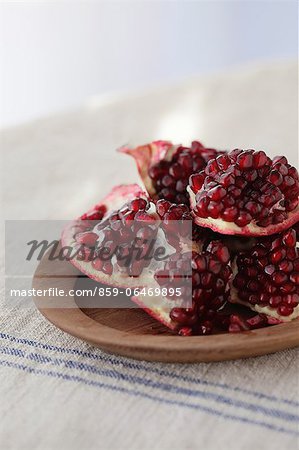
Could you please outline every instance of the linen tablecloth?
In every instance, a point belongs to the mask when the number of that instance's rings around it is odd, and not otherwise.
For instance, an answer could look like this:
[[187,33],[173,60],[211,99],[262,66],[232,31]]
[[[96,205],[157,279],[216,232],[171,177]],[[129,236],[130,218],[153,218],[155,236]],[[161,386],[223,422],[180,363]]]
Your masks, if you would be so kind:
[[[299,388],[297,351],[293,349],[267,356],[231,362],[186,365],[154,363],[133,360],[106,353],[64,333],[46,321],[34,308],[8,308],[4,301],[4,286],[1,293],[0,366],[0,446],[4,449],[191,449],[214,449],[218,446],[224,449],[294,449],[298,447]],[[203,78],[195,78],[179,85],[137,94],[90,99],[80,110],[39,120],[29,124],[4,130],[1,137],[2,175],[4,218],[9,219],[69,219],[76,217],[101,198],[114,184],[139,180],[132,161],[114,150],[125,143],[136,144],[158,139],[169,139],[187,144],[196,138],[211,146],[222,148],[259,148],[271,153],[287,155],[293,164],[298,164],[297,107],[297,64],[287,63],[256,67],[249,67],[226,74]],[[4,259],[1,255],[1,268],[4,275]]]

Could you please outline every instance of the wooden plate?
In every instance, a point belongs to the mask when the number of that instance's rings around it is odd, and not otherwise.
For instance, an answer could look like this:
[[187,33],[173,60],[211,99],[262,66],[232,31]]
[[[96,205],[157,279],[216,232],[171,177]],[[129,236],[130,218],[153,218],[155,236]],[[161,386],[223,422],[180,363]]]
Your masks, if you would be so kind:
[[[41,313],[56,326],[68,333],[112,353],[150,361],[177,362],[181,363],[192,362],[203,362],[227,360],[263,355],[299,345],[299,320],[291,322],[247,332],[232,334],[227,333],[209,336],[178,337],[174,335],[165,327],[158,323],[139,308],[122,308],[118,309],[104,308],[83,308],[78,306],[78,300],[73,295],[66,298],[48,295],[47,297],[36,297],[36,304]],[[33,287],[37,289],[60,288],[66,291],[81,286],[83,282],[95,283],[85,277],[67,261],[51,261],[46,254],[38,266],[33,279]],[[62,307],[56,307],[61,303]],[[44,306],[47,301],[47,307]]]

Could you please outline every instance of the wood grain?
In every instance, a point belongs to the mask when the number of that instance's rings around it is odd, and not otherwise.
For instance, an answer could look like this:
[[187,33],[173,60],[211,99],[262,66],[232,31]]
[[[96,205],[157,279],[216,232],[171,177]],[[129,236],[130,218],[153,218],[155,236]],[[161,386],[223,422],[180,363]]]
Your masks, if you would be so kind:
[[[106,351],[142,360],[185,363],[218,361],[244,358],[271,353],[299,345],[299,320],[283,324],[251,331],[233,334],[227,333],[209,336],[180,337],[175,335],[165,327],[158,323],[139,308],[79,308],[76,297],[64,299],[49,295],[44,298],[36,298],[36,305],[41,313],[56,326],[68,333],[101,348]],[[33,279],[33,285],[36,289],[61,288],[66,291],[82,284],[81,273],[68,262],[54,261],[49,261],[46,254],[38,266]]]

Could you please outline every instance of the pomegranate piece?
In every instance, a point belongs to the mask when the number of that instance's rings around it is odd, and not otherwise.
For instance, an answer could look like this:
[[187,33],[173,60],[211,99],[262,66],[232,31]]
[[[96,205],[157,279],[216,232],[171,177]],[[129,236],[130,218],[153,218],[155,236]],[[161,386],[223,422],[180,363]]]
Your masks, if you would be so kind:
[[158,286],[154,279],[154,274],[158,267],[163,263],[163,259],[155,258],[155,250],[164,250],[167,256],[176,251],[180,253],[183,246],[193,248],[192,235],[194,239],[194,246],[200,249],[201,241],[208,232],[196,226],[192,227],[192,218],[188,206],[183,204],[177,205],[164,201],[158,201],[156,205],[137,185],[116,187],[95,209],[105,211],[101,220],[86,220],[88,213],[83,215],[80,220],[71,222],[62,235],[62,243],[64,247],[69,247],[73,250],[70,262],[91,278],[105,284],[114,286],[133,287],[143,286],[152,287]]
[[[70,262],[86,275],[102,283],[114,286],[123,286],[127,287],[143,285],[154,276],[149,272],[140,276],[150,264],[152,259],[146,255],[149,250],[148,240],[155,239],[160,220],[155,206],[150,200],[147,194],[137,185],[122,185],[115,188],[97,205],[79,219],[72,222],[64,229],[61,237],[62,245],[73,250]],[[98,212],[95,218],[94,210]]]
[[232,302],[242,304],[259,313],[263,313],[271,317],[284,321],[289,321],[299,316],[299,249],[296,245],[296,230],[292,228],[277,235],[260,238],[253,247],[240,253],[236,258],[234,262],[234,277],[232,282],[230,298]]
[[190,175],[204,169],[210,160],[223,152],[210,148],[204,147],[201,143],[196,141],[192,142],[191,147],[186,147],[179,145],[174,145],[170,142],[166,141],[157,141],[132,149],[124,147],[119,150],[122,152],[131,155],[136,161],[139,173],[148,193],[155,199],[163,199],[173,203],[182,204],[189,204],[189,196],[186,190]]
[[299,220],[299,179],[297,170],[288,163],[286,157],[277,157],[272,160],[262,151],[246,150],[234,150],[229,153],[220,155],[209,161],[204,169],[190,176],[188,191],[190,195],[190,202],[195,222],[202,227],[206,227],[223,234],[258,236],[274,234],[287,229]]
[[[263,151],[237,150],[227,153],[205,148],[200,142],[193,142],[191,147],[176,146],[166,141],[157,141],[135,149],[122,148],[122,152],[131,154],[135,159],[147,192],[143,191],[138,185],[118,186],[101,202],[68,226],[62,233],[62,244],[75,250],[75,257],[69,261],[91,278],[110,286],[146,288],[145,293],[131,298],[149,314],[181,336],[205,335],[221,331],[230,332],[242,332],[291,320],[299,315],[299,209],[299,177],[296,169],[290,165],[285,157],[269,158]],[[170,250],[166,259],[158,263],[148,256],[152,241]],[[258,313],[252,317],[239,312],[239,308],[231,304],[238,303]],[[147,289],[164,289],[164,294],[154,297],[146,294]],[[173,293],[176,288],[180,289],[179,302]]]
[[[215,313],[224,307],[228,299],[229,281],[232,274],[230,263],[230,255],[226,246],[221,241],[211,241],[203,250],[174,254],[167,260],[163,268],[155,273],[155,278],[162,289],[166,289],[168,296],[160,298],[158,308],[155,300],[146,295],[131,298],[151,315],[169,328],[184,336],[188,336],[192,334],[202,335],[211,334],[215,327]],[[188,307],[177,306],[175,293],[170,297],[171,290],[180,289],[180,295],[184,305],[188,302]]]

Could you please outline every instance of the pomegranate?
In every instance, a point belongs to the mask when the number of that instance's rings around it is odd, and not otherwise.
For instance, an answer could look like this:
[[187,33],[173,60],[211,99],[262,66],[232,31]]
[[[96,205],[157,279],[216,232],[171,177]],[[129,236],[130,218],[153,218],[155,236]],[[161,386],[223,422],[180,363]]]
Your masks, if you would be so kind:
[[275,234],[288,228],[299,220],[299,179],[297,170],[289,164],[285,157],[277,157],[272,160],[262,151],[246,150],[236,150],[220,155],[209,161],[205,169],[190,176],[190,183],[188,188],[191,206],[195,222],[202,227],[208,227],[220,233],[237,235],[256,236]]
[[196,141],[192,142],[191,147],[185,147],[181,145],[174,145],[170,142],[166,141],[157,141],[132,149],[125,147],[120,149],[121,152],[131,155],[136,161],[139,173],[147,191],[153,199],[164,199],[176,204],[189,204],[189,196],[186,190],[190,174],[203,170],[206,166],[208,161],[223,153],[214,149],[204,147],[200,142]]
[[[160,298],[158,303],[153,308],[153,299],[146,294],[131,298],[154,317],[171,329],[176,331],[181,335],[199,334],[203,335],[211,333],[215,327],[215,313],[224,307],[228,298],[228,282],[232,273],[229,263],[230,255],[226,246],[221,241],[211,241],[204,250],[172,255],[166,262],[163,268],[155,273],[155,278],[160,286],[170,292],[172,288],[179,288],[184,301],[193,300],[189,307],[179,307],[173,304],[174,295]],[[186,282],[186,275],[191,283]]]
[[[159,229],[160,219],[156,211],[156,207],[145,192],[137,185],[122,185],[113,189],[111,193],[90,211],[68,225],[63,232],[61,241],[64,247],[73,249],[73,255],[70,259],[71,263],[88,276],[104,284],[127,287],[134,286],[143,286],[153,279],[152,257],[147,257],[148,247],[147,241],[155,240],[156,245],[162,244],[169,251],[169,245]],[[147,267],[147,272],[142,270]],[[155,249],[151,249],[152,254]]]
[[[191,229],[184,227],[184,223],[193,224],[189,208],[183,204],[174,204],[160,199],[155,205],[137,185],[116,187],[106,198],[89,213],[83,215],[83,225],[88,224],[82,231],[82,221],[74,221],[64,231],[62,237],[63,246],[72,247],[76,252],[75,257],[70,260],[81,272],[102,283],[115,286],[136,287],[146,288],[143,297],[132,298],[159,320],[171,328],[179,329],[192,325],[192,332],[204,334],[210,333],[212,329],[206,322],[211,311],[217,311],[225,305],[228,297],[228,282],[232,273],[229,263],[230,255],[226,246],[220,241],[209,242],[210,233],[195,225]],[[131,259],[128,265],[123,264],[123,255],[116,253],[106,259],[98,254],[103,248],[111,251],[116,241],[127,257],[133,243],[137,245],[136,240],[141,239],[139,247],[143,255],[149,239],[155,239],[156,245],[160,243],[169,250],[169,256],[158,264],[150,258]],[[160,295],[153,297],[147,297],[148,288],[152,289],[159,288]],[[126,203],[120,208],[113,210],[120,197]],[[90,216],[94,216],[94,211],[100,211],[96,221],[91,221]],[[180,294],[174,294],[177,287]]]
[[[192,142],[191,147],[176,146],[167,141],[158,141],[134,149],[122,148],[121,151],[134,156],[147,193],[137,185],[118,186],[97,205],[67,226],[62,234],[62,245],[74,250],[74,256],[70,260],[81,272],[102,283],[112,286],[138,289],[131,299],[153,317],[181,336],[203,335],[219,332],[240,332],[276,324],[296,318],[299,314],[299,220],[299,177],[296,169],[289,164],[285,157],[277,157],[272,160],[262,151],[246,150],[234,150],[228,153],[207,148],[198,142]],[[160,247],[165,249],[167,257],[157,261],[153,256]],[[149,295],[157,289],[160,295]]]
[[237,256],[233,264],[234,276],[232,283],[230,298],[231,302],[243,304],[256,311],[278,319],[282,321],[288,321],[299,316],[299,249],[296,245],[296,233],[295,229],[291,228],[281,233],[273,236],[260,238],[252,248],[244,251]]

